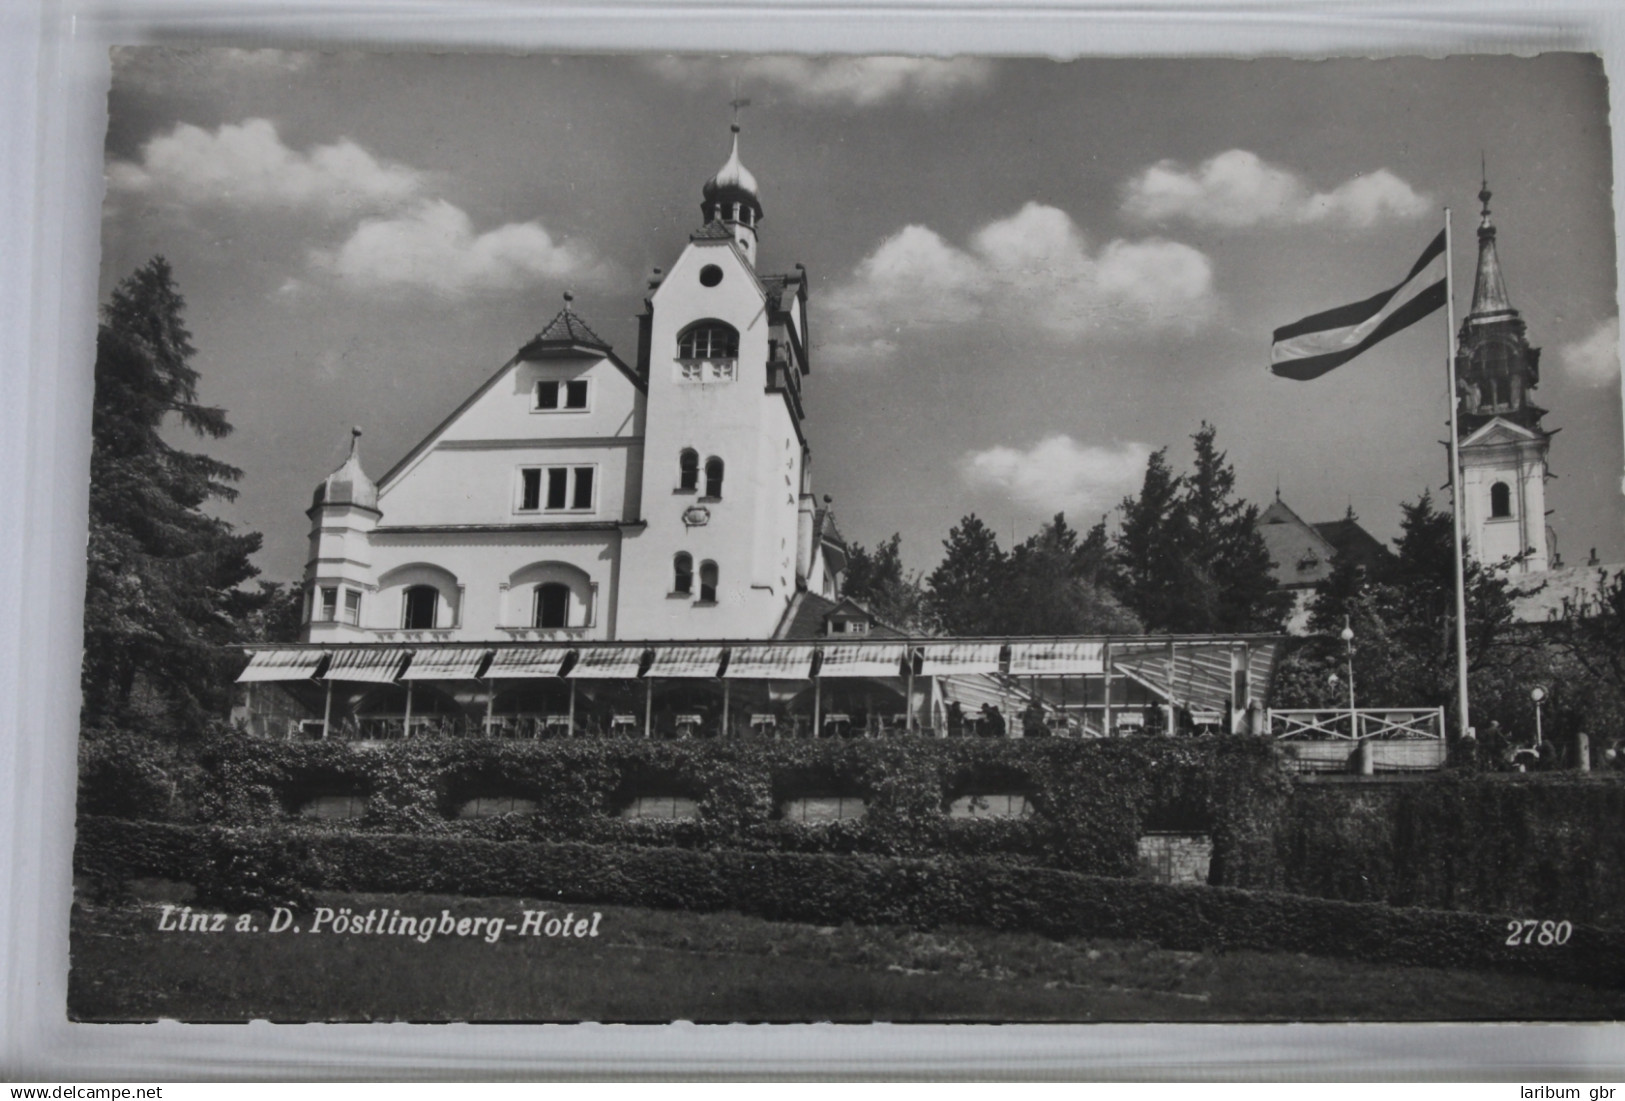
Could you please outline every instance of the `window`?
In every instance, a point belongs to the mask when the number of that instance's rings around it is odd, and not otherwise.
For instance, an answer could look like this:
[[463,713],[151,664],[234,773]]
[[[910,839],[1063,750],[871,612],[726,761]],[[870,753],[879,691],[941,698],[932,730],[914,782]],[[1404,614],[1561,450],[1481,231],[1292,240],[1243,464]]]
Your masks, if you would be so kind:
[[409,630],[427,630],[436,628],[439,593],[435,587],[430,585],[416,585],[407,589],[403,595],[403,628]]
[[576,467],[525,468],[521,472],[521,486],[519,511],[559,511],[591,512],[594,507],[595,468],[590,466]]
[[992,817],[1003,818],[1028,816],[1033,812],[1026,795],[1017,793],[978,793],[960,796],[951,803],[948,809],[949,816],[953,818]]
[[785,820],[807,822],[823,822],[859,819],[864,816],[866,805],[860,796],[806,796],[787,799],[781,805],[781,814]]
[[700,571],[700,591],[699,600],[703,603],[715,603],[717,598],[718,575],[718,567],[714,562],[706,561],[701,564]]
[[1504,482],[1492,483],[1490,495],[1491,505],[1491,518],[1507,518],[1511,517],[1510,487]]
[[560,583],[548,583],[539,586],[536,591],[534,625],[539,628],[563,628],[568,626],[568,618],[570,595],[569,587]]
[[722,493],[724,470],[724,463],[720,458],[710,457],[705,464],[705,497],[721,499]]
[[344,605],[344,623],[358,626],[360,617],[361,591],[352,589],[346,589]]
[[693,491],[698,488],[699,472],[699,455],[692,449],[685,449],[680,453],[679,462],[679,489],[685,491]]
[[588,380],[583,379],[567,380],[540,380],[536,385],[534,409],[538,411],[585,411],[588,407]]
[[693,577],[693,566],[692,557],[684,551],[674,557],[673,574],[674,572],[673,593],[688,595],[692,593]]
[[622,817],[629,818],[690,819],[698,818],[698,805],[696,799],[678,795],[646,795],[635,797],[622,811]]
[[352,793],[316,795],[302,803],[298,812],[300,817],[319,819],[351,819],[363,817],[368,797],[364,794]]
[[719,266],[712,264],[704,265],[699,274],[699,279],[702,285],[709,288],[719,285],[723,278],[723,271]]
[[678,358],[686,360],[734,359],[738,354],[738,333],[732,326],[716,321],[706,321],[691,326],[679,336]]
[[538,805],[535,800],[515,796],[499,795],[497,796],[477,796],[466,801],[458,808],[457,818],[479,818],[494,817],[510,814],[527,815],[537,813]]
[[322,587],[320,591],[321,602],[319,620],[321,622],[335,622],[337,615],[338,587]]

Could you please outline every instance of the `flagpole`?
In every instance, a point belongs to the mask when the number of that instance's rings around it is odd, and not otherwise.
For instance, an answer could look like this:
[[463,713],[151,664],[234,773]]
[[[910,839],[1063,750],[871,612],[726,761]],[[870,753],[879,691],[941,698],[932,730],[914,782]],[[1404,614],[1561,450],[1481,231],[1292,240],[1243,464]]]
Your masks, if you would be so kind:
[[1462,522],[1462,495],[1459,448],[1458,411],[1459,402],[1455,364],[1457,351],[1454,305],[1452,227],[1450,207],[1445,207],[1445,235],[1448,381],[1450,477],[1454,558],[1455,635],[1458,691],[1458,737],[1464,737],[1470,728],[1469,712],[1464,553]]

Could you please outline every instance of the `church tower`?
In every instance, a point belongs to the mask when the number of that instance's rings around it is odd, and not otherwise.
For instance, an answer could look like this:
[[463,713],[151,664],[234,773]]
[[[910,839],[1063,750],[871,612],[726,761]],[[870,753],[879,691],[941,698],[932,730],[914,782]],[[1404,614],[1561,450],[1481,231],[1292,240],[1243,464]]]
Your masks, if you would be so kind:
[[1496,232],[1489,207],[1490,191],[1486,181],[1479,194],[1483,212],[1477,232],[1479,253],[1471,308],[1459,331],[1456,365],[1463,515],[1469,553],[1488,566],[1508,562],[1512,574],[1542,572],[1550,566],[1544,490],[1551,434],[1540,426],[1545,410],[1534,403],[1532,392],[1538,386],[1540,350],[1529,345],[1524,321],[1511,305],[1497,253]]
[[793,597],[808,584],[808,568],[798,553],[814,519],[801,387],[807,372],[807,274],[763,275],[757,265],[758,230],[763,210],[756,180],[740,161],[738,126],[734,126],[729,158],[702,189],[703,221],[668,272],[653,279],[640,322],[639,371],[648,384],[641,484],[643,528],[624,543],[617,636],[628,639],[771,638]]

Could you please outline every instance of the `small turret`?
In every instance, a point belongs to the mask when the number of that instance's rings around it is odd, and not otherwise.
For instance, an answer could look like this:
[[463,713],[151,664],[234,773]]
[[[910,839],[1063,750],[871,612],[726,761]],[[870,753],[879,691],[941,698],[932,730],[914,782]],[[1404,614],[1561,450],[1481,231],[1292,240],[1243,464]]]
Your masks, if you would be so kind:
[[364,620],[363,595],[375,588],[371,565],[370,536],[382,515],[378,507],[378,488],[362,468],[359,452],[360,427],[352,429],[350,451],[345,461],[317,486],[308,515],[311,520],[309,554],[305,574],[307,641],[360,637]]

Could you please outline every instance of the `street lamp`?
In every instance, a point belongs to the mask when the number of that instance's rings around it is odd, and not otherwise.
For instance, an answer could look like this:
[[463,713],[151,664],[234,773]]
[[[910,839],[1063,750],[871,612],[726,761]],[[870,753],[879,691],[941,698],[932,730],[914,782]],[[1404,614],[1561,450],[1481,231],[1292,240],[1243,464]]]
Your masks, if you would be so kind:
[[1340,633],[1340,638],[1345,642],[1348,682],[1349,707],[1351,715],[1351,728],[1358,737],[1358,724],[1355,699],[1355,685],[1352,661],[1352,643],[1354,636],[1349,618],[1345,617],[1345,626]]
[[1540,744],[1543,740],[1541,717],[1541,706],[1547,696],[1546,688],[1537,685],[1532,689],[1530,694],[1535,706],[1536,730],[1536,739],[1534,748],[1538,751]]

